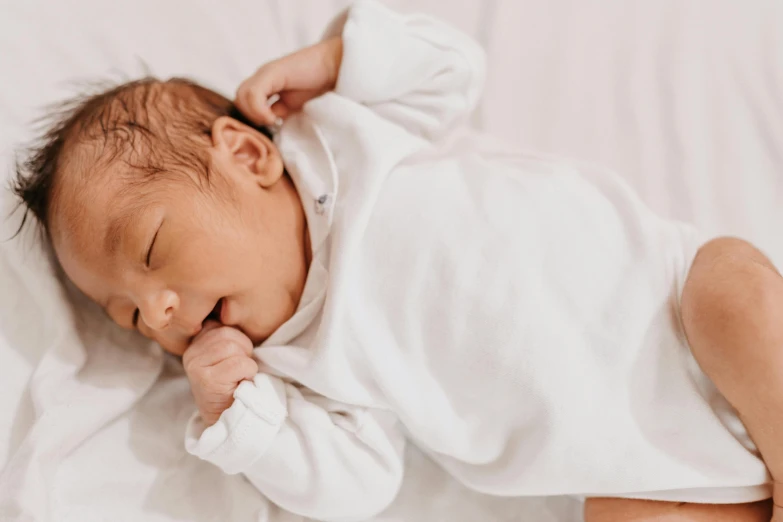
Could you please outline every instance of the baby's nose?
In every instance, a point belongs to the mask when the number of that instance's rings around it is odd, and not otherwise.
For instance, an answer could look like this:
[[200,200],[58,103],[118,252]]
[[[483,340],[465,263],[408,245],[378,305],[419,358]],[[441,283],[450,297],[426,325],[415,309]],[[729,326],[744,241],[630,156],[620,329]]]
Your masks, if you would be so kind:
[[169,326],[173,320],[174,314],[179,305],[179,299],[176,293],[169,290],[164,290],[154,294],[151,294],[139,308],[144,322],[150,329],[157,331],[163,330]]

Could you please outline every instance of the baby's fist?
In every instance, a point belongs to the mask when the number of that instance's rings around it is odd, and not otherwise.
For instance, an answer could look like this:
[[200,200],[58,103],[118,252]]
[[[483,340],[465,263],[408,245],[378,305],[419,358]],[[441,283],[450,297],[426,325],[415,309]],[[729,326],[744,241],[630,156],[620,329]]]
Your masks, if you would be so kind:
[[[237,92],[235,102],[239,110],[248,118],[258,124],[267,125],[277,124],[292,113],[300,110],[306,102],[334,88],[337,80],[342,59],[343,47],[342,38],[338,36],[320,42],[268,63],[264,65],[242,83]],[[270,106],[270,102],[275,94],[280,97]]]
[[258,363],[252,358],[253,344],[250,339],[237,329],[220,325],[210,321],[183,354],[183,363],[197,407],[206,426],[211,426],[218,420],[223,411],[233,404],[233,394],[241,381],[254,378],[258,371]]

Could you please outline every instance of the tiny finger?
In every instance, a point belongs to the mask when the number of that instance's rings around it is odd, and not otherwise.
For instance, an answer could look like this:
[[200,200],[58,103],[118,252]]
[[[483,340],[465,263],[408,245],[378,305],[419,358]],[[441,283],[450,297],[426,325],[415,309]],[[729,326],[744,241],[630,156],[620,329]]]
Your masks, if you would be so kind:
[[183,357],[183,365],[187,374],[199,373],[216,366],[222,362],[231,358],[236,357],[252,358],[252,344],[248,345],[234,340],[217,339],[212,342],[202,342],[198,346],[189,348],[186,352],[187,357]]
[[214,374],[218,380],[222,382],[235,384],[247,379],[252,379],[258,372],[258,363],[253,359],[248,357],[236,356],[224,360],[214,367]]
[[256,95],[251,93],[250,97],[253,113],[247,116],[255,116],[254,121],[259,124],[266,125],[271,125],[275,122],[276,117],[268,104],[266,97]]
[[217,328],[206,329],[195,338],[192,345],[195,349],[197,345],[206,345],[218,342],[235,342],[242,348],[244,353],[250,355],[253,350],[253,343],[246,335],[236,328],[228,326],[221,326]]
[[283,120],[285,120],[289,115],[291,111],[283,102],[279,101],[270,107],[276,118],[275,125],[281,125]]
[[269,124],[271,111],[269,109],[266,96],[259,93],[263,91],[249,87],[242,87],[238,90],[236,102],[237,108],[249,119],[257,124]]

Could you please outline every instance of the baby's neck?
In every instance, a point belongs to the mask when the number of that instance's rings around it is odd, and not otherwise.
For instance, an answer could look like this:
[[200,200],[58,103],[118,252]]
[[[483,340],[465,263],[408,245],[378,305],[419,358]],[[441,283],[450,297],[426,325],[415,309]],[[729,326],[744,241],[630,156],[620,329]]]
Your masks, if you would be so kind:
[[305,265],[305,272],[309,271],[309,267],[312,259],[312,249],[311,240],[306,215],[304,211],[301,198],[290,176],[286,173],[283,180],[283,187],[293,212],[293,219],[300,252]]
[[306,225],[306,219],[305,221],[303,243],[304,241],[304,249],[305,259],[306,265],[308,269],[312,260],[312,251],[311,240],[309,232],[309,228]]

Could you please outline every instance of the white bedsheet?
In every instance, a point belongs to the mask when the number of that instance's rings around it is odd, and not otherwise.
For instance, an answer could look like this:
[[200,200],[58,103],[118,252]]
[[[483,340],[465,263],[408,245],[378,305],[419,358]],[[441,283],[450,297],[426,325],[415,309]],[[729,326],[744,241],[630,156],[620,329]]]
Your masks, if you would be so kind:
[[[417,7],[444,17],[475,36],[488,48],[490,73],[485,99],[474,122],[520,146],[606,163],[626,175],[653,207],[664,214],[693,221],[712,233],[735,233],[758,242],[779,264],[783,259],[783,241],[777,239],[783,204],[783,3],[776,0],[708,0],[678,1],[471,0],[457,4],[446,0],[389,0],[403,9]],[[55,282],[45,257],[35,249],[28,234],[26,241],[0,242],[0,462],[6,465],[0,480],[0,520],[15,519],[2,501],[14,497],[31,512],[30,520],[131,520],[135,521],[298,520],[268,506],[241,478],[228,476],[186,455],[182,447],[182,429],[192,406],[185,381],[176,364],[162,361],[147,345],[106,325],[90,308],[74,311]],[[122,6],[98,0],[0,1],[0,153],[3,178],[10,173],[14,148],[32,135],[28,124],[42,105],[74,91],[73,82],[141,75],[143,61],[155,75],[188,75],[230,94],[241,79],[264,61],[315,39],[328,19],[346,0],[230,0],[219,4],[205,0],[139,0]],[[569,499],[496,499],[466,491],[414,451],[409,454],[408,476],[398,502],[377,521],[579,521],[579,503]],[[9,237],[15,222],[0,225],[0,238]],[[0,197],[0,211],[6,216],[10,201]]]

